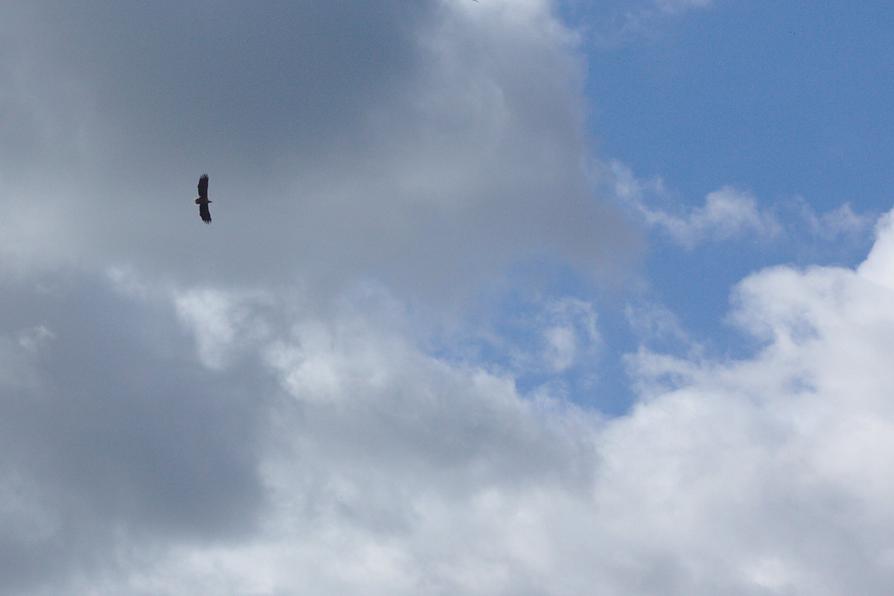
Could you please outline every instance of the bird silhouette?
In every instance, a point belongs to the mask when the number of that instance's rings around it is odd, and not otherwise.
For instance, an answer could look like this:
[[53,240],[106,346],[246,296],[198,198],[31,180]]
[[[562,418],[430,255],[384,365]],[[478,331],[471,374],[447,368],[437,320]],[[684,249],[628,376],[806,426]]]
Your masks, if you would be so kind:
[[199,196],[195,199],[195,203],[199,205],[199,213],[202,220],[205,224],[210,224],[212,220],[210,212],[209,205],[212,201],[208,197],[208,188],[209,178],[207,174],[203,174],[200,178],[198,184],[198,192]]

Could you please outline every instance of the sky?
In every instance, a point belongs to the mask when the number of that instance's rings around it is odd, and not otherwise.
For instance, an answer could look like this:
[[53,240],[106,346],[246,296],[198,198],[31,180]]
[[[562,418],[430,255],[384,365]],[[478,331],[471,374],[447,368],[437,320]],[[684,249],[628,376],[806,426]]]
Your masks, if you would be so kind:
[[[894,451],[894,370],[894,214],[891,209],[894,103],[894,9],[888,3],[706,0],[472,0],[83,2],[38,1],[0,4],[0,594],[183,595],[679,595],[886,595],[894,579],[894,485],[889,470]],[[212,225],[202,224],[194,200],[199,174],[209,173]]]

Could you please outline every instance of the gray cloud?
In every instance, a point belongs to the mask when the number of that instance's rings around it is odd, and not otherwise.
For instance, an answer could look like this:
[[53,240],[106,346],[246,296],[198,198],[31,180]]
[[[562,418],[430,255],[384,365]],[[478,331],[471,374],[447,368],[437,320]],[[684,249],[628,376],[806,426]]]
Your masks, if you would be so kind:
[[[403,308],[441,308],[527,258],[568,262],[585,277],[617,265],[630,255],[637,241],[616,211],[594,197],[584,166],[589,156],[583,131],[582,72],[569,36],[540,1],[504,7],[440,2],[280,2],[257,5],[198,1],[124,4],[110,2],[5,4],[0,10],[0,158],[0,283],[4,289],[0,303],[0,591],[16,593],[101,592],[162,593],[206,585],[181,573],[170,586],[152,572],[180,553],[209,552],[265,539],[285,503],[301,504],[301,527],[317,533],[329,523],[386,536],[408,531],[417,517],[404,506],[402,488],[472,498],[480,487],[540,483],[581,486],[590,471],[561,463],[588,439],[562,436],[565,423],[539,422],[537,410],[519,401],[509,380],[474,379],[414,350],[412,333],[389,344],[387,325],[356,336],[339,334],[351,317],[337,303],[356,287],[379,286]],[[197,176],[209,172],[215,222],[209,229],[199,223],[192,200]],[[391,360],[355,361],[354,344],[389,355],[407,371],[393,370]],[[324,369],[298,366],[313,383],[296,389],[292,368],[308,359]],[[330,334],[338,360],[301,325]],[[319,399],[333,373],[340,397],[332,403]],[[390,380],[378,389],[356,371]]]
[[[15,207],[0,252],[32,264],[74,262],[91,267],[126,263],[168,278],[230,284],[302,280],[319,288],[338,287],[358,276],[376,279],[429,300],[465,289],[517,261],[537,257],[571,260],[585,275],[616,266],[637,242],[616,211],[595,199],[582,166],[588,154],[582,132],[581,73],[566,37],[539,2],[519,7],[511,20],[485,8],[474,13],[447,3],[267,3],[262,11],[243,3],[179,3],[9,6],[3,11],[8,70],[16,81],[9,103],[35,125],[17,134],[37,157],[3,180]],[[215,225],[209,230],[197,229],[192,199],[198,173],[210,172]]]
[[0,573],[3,593],[17,592],[33,581],[47,582],[72,570],[100,570],[117,563],[117,553],[138,543],[221,540],[244,535],[254,527],[264,497],[256,467],[260,432],[271,393],[251,370],[238,365],[226,375],[210,374],[201,366],[183,336],[172,311],[124,300],[102,283],[72,280],[37,289],[29,284],[6,284],[0,306],[0,350],[11,369],[0,368],[0,464],[3,480],[0,484]]

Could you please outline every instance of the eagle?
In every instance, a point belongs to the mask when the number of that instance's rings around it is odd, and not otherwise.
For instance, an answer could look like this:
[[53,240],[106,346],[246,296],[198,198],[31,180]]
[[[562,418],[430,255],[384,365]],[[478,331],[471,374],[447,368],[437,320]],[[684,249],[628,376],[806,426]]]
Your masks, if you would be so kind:
[[199,213],[203,222],[210,224],[212,220],[209,208],[209,204],[212,202],[208,197],[208,188],[209,178],[207,174],[203,174],[199,179],[198,184],[198,192],[199,196],[195,199],[195,203],[199,206]]

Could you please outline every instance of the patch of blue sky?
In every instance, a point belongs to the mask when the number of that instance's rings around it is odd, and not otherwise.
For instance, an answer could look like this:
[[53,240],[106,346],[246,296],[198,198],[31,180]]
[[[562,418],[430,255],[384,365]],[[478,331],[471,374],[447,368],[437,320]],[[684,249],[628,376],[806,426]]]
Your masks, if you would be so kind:
[[[613,0],[597,4],[567,0],[561,5],[566,20],[582,33],[581,44],[587,59],[592,141],[602,159],[621,161],[640,179],[661,179],[665,190],[661,208],[681,217],[704,204],[706,194],[731,185],[754,196],[759,210],[772,214],[782,227],[772,239],[746,233],[737,238],[706,241],[686,249],[658,230],[653,230],[643,272],[645,302],[661,305],[677,316],[690,340],[701,345],[710,358],[742,358],[760,347],[726,322],[732,286],[754,271],[777,264],[831,264],[852,266],[861,261],[872,240],[871,225],[858,234],[830,235],[815,232],[803,210],[820,216],[848,202],[856,213],[873,217],[890,209],[894,192],[894,109],[894,5],[888,2],[720,0],[696,10],[662,11],[658,2]],[[615,304],[599,319],[605,345],[599,384],[618,390],[624,354],[649,339],[632,337]],[[607,410],[624,410],[621,403],[607,404]],[[686,351],[685,341],[668,350]]]
[[622,279],[613,284],[601,284],[581,272],[553,260],[534,259],[518,264],[476,299],[461,336],[436,337],[428,347],[428,352],[437,357],[506,375],[513,379],[520,394],[532,398],[544,394],[569,400],[579,405],[597,410],[607,416],[621,415],[628,411],[635,398],[626,377],[624,355],[638,348],[636,339],[625,319],[626,293]]
[[641,35],[615,47],[585,45],[589,67],[588,92],[592,100],[592,131],[603,153],[630,165],[639,176],[660,176],[687,200],[698,203],[705,194],[724,185],[744,186],[766,202],[799,195],[822,211],[849,200],[858,209],[888,210],[894,173],[890,165],[894,152],[894,44],[894,4],[872,1],[855,3],[836,0],[818,3],[801,0],[732,2],[720,0],[709,8],[671,17],[652,25],[660,30],[652,35]]
[[[662,179],[661,197],[643,197],[648,205],[684,219],[705,204],[706,195],[728,186],[754,196],[757,209],[779,223],[778,233],[766,236],[749,231],[727,238],[706,237],[687,248],[659,229],[651,229],[645,258],[638,271],[644,284],[612,289],[595,286],[573,271],[542,262],[517,269],[483,312],[478,334],[451,351],[481,365],[511,372],[521,393],[531,394],[545,388],[609,415],[623,415],[636,400],[625,366],[625,356],[643,347],[682,356],[696,350],[705,358],[724,360],[748,357],[762,345],[728,322],[731,290],[744,277],[769,265],[857,265],[873,241],[871,224],[856,233],[819,234],[804,211],[819,218],[846,203],[869,221],[891,208],[894,149],[894,71],[894,5],[880,2],[720,1],[690,10],[662,11],[651,0],[611,0],[598,4],[567,0],[561,5],[567,22],[582,32],[581,48],[586,55],[591,140],[601,160],[618,160],[643,181]],[[566,367],[535,366],[548,349],[544,332],[549,327],[548,304],[565,298],[591,303],[598,314],[598,346]],[[664,338],[649,334],[648,324],[638,326],[631,317],[648,316],[651,308],[665,309],[680,328]]]

